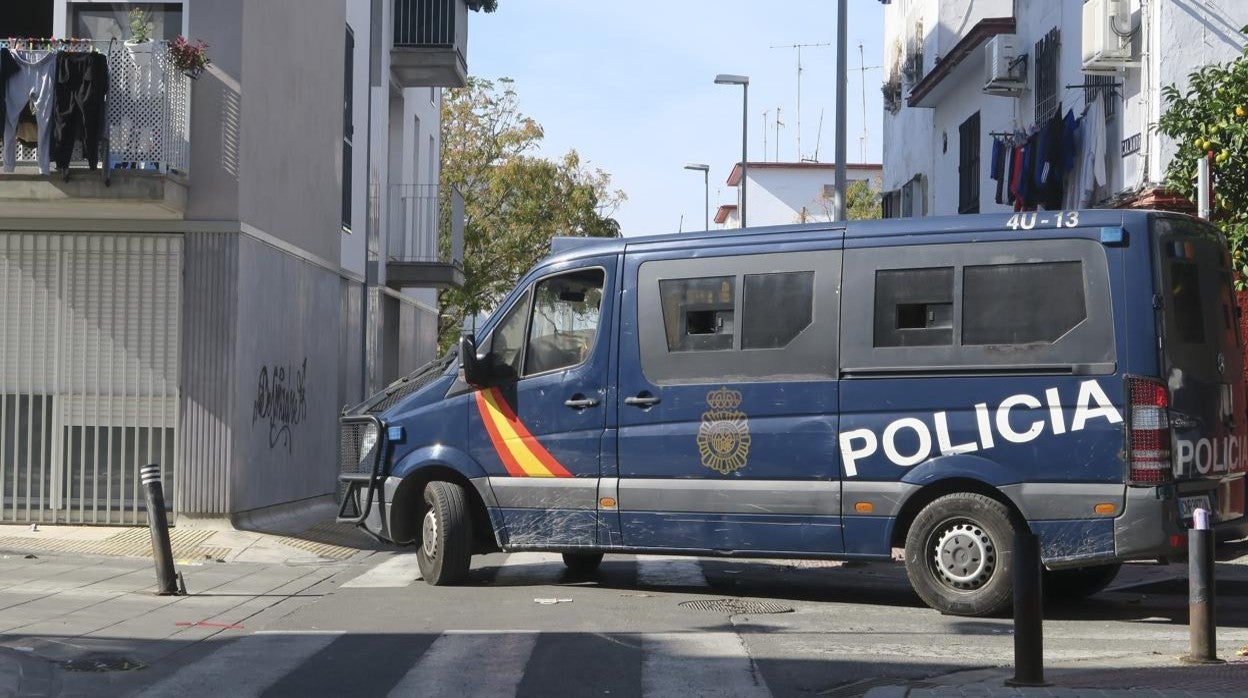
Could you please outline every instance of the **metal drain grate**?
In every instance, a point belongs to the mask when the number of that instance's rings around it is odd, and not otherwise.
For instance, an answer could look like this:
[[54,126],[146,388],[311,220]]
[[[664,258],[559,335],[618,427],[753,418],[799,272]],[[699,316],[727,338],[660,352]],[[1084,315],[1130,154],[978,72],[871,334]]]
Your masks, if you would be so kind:
[[106,672],[139,670],[144,669],[148,666],[140,661],[117,656],[92,654],[84,657],[59,663],[64,671],[77,672]]
[[793,612],[794,608],[773,602],[734,598],[700,600],[681,602],[679,606],[695,610],[734,614],[772,614]]

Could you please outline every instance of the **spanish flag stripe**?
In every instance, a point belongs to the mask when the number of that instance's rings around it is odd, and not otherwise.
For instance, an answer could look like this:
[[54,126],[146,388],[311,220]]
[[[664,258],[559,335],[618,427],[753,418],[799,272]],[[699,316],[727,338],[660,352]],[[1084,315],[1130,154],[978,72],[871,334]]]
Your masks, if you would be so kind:
[[515,469],[508,465],[508,472],[514,476],[551,477],[568,477],[572,476],[528,431],[516,416],[497,389],[487,389],[477,393],[478,406],[494,446],[506,466],[509,461],[515,464]]
[[531,451],[550,471],[555,477],[571,477],[572,475],[553,457],[527,429],[515,414],[497,389],[491,389],[491,398],[509,425],[514,428],[515,432],[521,443]]
[[514,476],[524,476],[527,474],[505,446],[503,439],[489,412],[489,408],[481,391],[476,394],[476,401],[483,423],[496,452],[502,461],[509,475]]

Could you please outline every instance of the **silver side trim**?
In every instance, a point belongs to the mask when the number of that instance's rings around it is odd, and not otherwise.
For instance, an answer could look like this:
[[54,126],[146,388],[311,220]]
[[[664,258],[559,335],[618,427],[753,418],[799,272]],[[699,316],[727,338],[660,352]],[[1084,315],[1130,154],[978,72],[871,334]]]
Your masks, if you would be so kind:
[[[1015,503],[1024,517],[1030,520],[1084,519],[1101,517],[1112,518],[1124,510],[1126,487],[1123,483],[1023,483],[1000,487],[1001,491]],[[1093,507],[1099,503],[1114,503],[1117,511],[1112,515],[1097,515]]]
[[[921,486],[902,482],[872,481],[845,481],[843,485],[844,515],[849,516],[879,516],[892,517],[898,514],[907,500]],[[855,505],[861,502],[870,503],[871,509],[870,513],[856,512]]]
[[841,483],[828,481],[748,480],[731,481],[699,479],[653,479],[623,478],[618,481],[620,511],[643,511],[840,516]]
[[543,478],[521,477],[490,477],[487,485],[492,488],[498,506],[502,508],[547,509],[574,509],[593,510],[597,509],[598,478]]

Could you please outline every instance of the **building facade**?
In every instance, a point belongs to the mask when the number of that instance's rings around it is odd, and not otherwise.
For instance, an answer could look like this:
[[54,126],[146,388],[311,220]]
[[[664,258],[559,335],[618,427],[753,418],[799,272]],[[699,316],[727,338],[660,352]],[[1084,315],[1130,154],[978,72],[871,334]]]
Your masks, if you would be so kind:
[[[750,227],[798,223],[834,221],[835,203],[835,163],[805,162],[749,162],[746,169],[747,223]],[[846,163],[847,182],[866,181],[875,189],[879,189],[882,173],[881,164]],[[736,204],[720,205],[713,219],[720,229],[740,228],[739,212]],[[727,180],[728,187],[739,188],[742,180],[742,168],[738,163],[733,168]]]
[[[152,3],[45,0],[0,17],[0,36],[73,37],[74,41],[6,41],[27,60],[45,51],[94,52],[105,56],[110,84],[103,108],[99,166],[92,169],[75,149],[68,170],[40,173],[38,147],[17,147],[17,168],[0,179],[0,521],[134,524],[145,521],[137,469],[159,462],[175,520],[247,518],[309,506],[334,491],[339,410],[431,357],[436,347],[436,287],[463,282],[456,244],[438,246],[439,233],[459,230],[440,213],[453,207],[453,196],[438,190],[440,88],[465,84],[468,7],[461,0],[190,0]],[[194,80],[173,64],[165,42],[180,34],[207,42],[212,63]],[[135,6],[152,37],[150,44],[132,42]]]
[[1233,2],[1187,2],[1168,0],[880,0],[885,3],[884,166],[885,216],[902,216],[1015,210],[1009,171],[994,179],[993,174],[1013,164],[1006,155],[1069,114],[1073,126],[1062,146],[1070,154],[1056,181],[1040,165],[1034,176],[1052,187],[1041,203],[1024,196],[1022,209],[1119,206],[1164,207],[1175,205],[1162,190],[1166,167],[1176,147],[1155,129],[1162,107],[1161,88],[1173,84],[1183,85],[1189,72],[1206,63],[1228,61],[1238,56],[1245,42],[1239,28],[1248,24],[1248,4]]

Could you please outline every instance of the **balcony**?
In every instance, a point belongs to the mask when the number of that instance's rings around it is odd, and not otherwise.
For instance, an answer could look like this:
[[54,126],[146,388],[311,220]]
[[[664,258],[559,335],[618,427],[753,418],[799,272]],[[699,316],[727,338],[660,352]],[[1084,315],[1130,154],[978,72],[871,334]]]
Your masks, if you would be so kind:
[[458,288],[464,285],[463,256],[464,200],[458,189],[429,184],[398,184],[389,186],[387,201],[387,243],[386,284],[392,288]]
[[393,42],[391,52],[391,71],[396,82],[402,87],[464,87],[467,82],[466,50],[467,36],[467,5],[465,0],[393,0]]
[[0,174],[0,210],[5,218],[150,219],[181,219],[185,211],[189,152],[190,80],[170,63],[164,42],[158,42],[151,53],[134,54],[120,43],[98,45],[98,49],[108,57],[109,87],[98,169],[92,172],[76,145],[67,173],[55,170],[49,175],[38,174],[36,149],[18,144],[16,172]]

